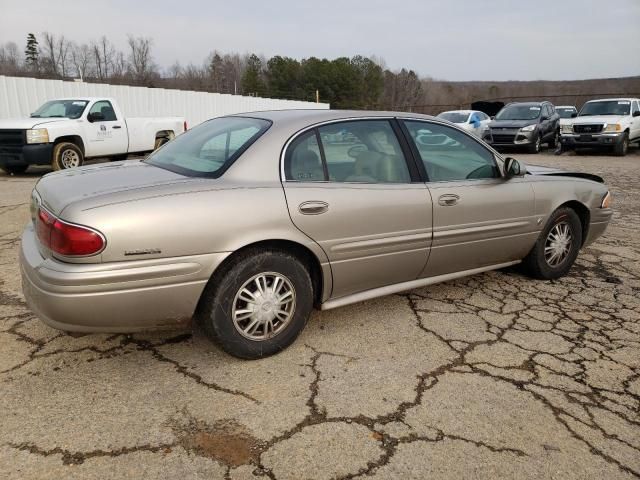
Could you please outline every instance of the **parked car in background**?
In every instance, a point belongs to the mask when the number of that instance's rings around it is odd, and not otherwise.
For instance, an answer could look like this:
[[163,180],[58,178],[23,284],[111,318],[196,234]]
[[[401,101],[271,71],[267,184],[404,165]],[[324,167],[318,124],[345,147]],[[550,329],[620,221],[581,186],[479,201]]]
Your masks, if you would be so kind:
[[630,143],[640,142],[640,99],[634,98],[618,98],[593,100],[585,103],[576,117],[562,126],[561,133],[561,151],[567,151],[582,148],[606,148],[612,151],[615,155],[622,156],[626,155]]
[[[202,123],[143,160],[88,166],[76,171],[58,171],[41,177],[32,193],[32,219],[22,235],[21,261],[24,295],[31,309],[52,327],[65,330],[123,332],[185,324],[194,314],[209,335],[229,353],[246,359],[272,355],[292,343],[305,325],[313,307],[328,309],[524,262],[527,272],[535,278],[554,279],[567,274],[581,249],[602,235],[612,214],[611,197],[601,177],[538,167],[527,168],[511,157],[505,159],[474,136],[448,122],[419,114],[325,110],[293,110],[252,113],[218,118]],[[434,135],[449,139],[432,143]]]
[[446,120],[455,124],[461,128],[475,135],[482,139],[486,131],[491,120],[489,116],[483,112],[472,110],[456,110],[454,111],[448,111],[440,113],[437,117]]
[[556,106],[555,109],[558,114],[560,118],[560,125],[569,123],[570,119],[576,117],[578,113],[576,106]]
[[0,120],[0,168],[9,173],[22,173],[31,165],[52,165],[54,171],[81,166],[86,158],[125,158],[128,153],[142,153],[152,151],[186,130],[185,118],[178,117],[153,117],[125,118],[115,100],[108,98],[84,98],[57,99],[47,102],[31,114],[30,118]]
[[542,144],[547,143],[550,148],[555,148],[559,138],[559,115],[552,104],[546,101],[540,102],[521,102],[508,104],[495,116],[483,138],[495,148],[510,147],[526,147],[530,153],[539,153]]

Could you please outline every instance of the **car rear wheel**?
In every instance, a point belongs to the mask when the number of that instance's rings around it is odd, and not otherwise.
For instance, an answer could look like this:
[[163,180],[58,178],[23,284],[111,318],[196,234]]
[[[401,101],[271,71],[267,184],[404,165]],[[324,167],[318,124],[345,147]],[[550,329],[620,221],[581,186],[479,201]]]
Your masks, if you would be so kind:
[[614,154],[617,156],[624,156],[627,154],[629,145],[629,136],[628,132],[624,132],[623,135],[622,141],[615,146],[614,149]]
[[52,166],[54,170],[60,170],[79,167],[84,163],[84,156],[81,149],[73,143],[67,142],[63,142],[56,145],[53,150],[53,155]]
[[1,166],[0,169],[11,175],[16,174],[20,174],[24,173],[27,169],[29,165],[8,165],[6,166]]
[[566,275],[575,261],[582,243],[582,231],[580,218],[572,208],[562,207],[553,212],[532,250],[522,262],[528,274],[535,278],[548,280],[559,278]]
[[206,333],[228,353],[239,358],[254,359],[270,356],[284,349],[295,340],[306,324],[313,305],[313,291],[310,275],[299,259],[285,252],[274,250],[247,252],[240,257],[219,277],[215,277],[206,290],[200,305],[199,319]]

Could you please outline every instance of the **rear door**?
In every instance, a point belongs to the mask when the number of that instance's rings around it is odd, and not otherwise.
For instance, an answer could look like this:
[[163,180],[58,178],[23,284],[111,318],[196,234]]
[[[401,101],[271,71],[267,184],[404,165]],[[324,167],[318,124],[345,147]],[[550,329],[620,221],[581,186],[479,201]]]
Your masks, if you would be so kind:
[[331,264],[334,298],[386,285],[415,279],[423,269],[427,261],[432,235],[432,206],[429,191],[420,180],[415,163],[407,162],[408,148],[405,138],[397,135],[398,127],[394,120],[377,118],[335,122],[302,132],[286,147],[283,169],[283,184],[291,217],[295,225],[323,248]]
[[494,154],[477,140],[455,128],[432,122],[408,120],[403,122],[406,128],[405,132],[411,140],[415,155],[422,160],[428,187],[433,200],[433,241],[428,263],[421,276],[427,277],[499,264],[521,259],[529,252],[538,235],[534,207],[534,192],[526,177],[504,180]]
[[98,157],[122,154],[127,152],[128,148],[128,137],[126,124],[123,118],[119,118],[111,102],[107,100],[99,100],[92,105],[88,112],[84,129],[87,142],[85,146],[85,155],[88,157]]

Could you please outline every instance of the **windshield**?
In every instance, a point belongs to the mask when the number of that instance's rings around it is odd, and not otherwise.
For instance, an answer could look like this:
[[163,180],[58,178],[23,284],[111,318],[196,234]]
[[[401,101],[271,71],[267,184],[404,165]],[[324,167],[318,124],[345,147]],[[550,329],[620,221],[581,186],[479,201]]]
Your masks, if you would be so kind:
[[530,120],[538,118],[541,110],[540,106],[522,105],[511,105],[503,108],[496,116],[496,120]]
[[89,101],[81,100],[53,100],[45,103],[34,112],[31,115],[32,118],[63,118],[76,119],[81,117]]
[[603,101],[589,102],[584,105],[581,110],[579,116],[609,115],[629,115],[631,102],[622,100],[621,101],[615,100],[610,101]]
[[469,113],[457,112],[443,112],[436,117],[449,121],[453,123],[465,123],[469,117]]
[[158,167],[166,169],[185,176],[208,177],[217,178],[256,140],[270,127],[271,122],[263,119],[240,117],[221,117],[206,122],[184,133],[148,157],[146,162]]
[[564,119],[571,118],[573,113],[577,113],[577,109],[573,108],[556,108],[556,112],[558,112],[559,116]]

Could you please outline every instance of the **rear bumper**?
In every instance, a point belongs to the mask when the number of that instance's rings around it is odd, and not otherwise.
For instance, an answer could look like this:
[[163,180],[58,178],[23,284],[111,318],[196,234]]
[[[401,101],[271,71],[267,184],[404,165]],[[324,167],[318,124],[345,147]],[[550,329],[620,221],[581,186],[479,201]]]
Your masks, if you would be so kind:
[[41,144],[25,145],[21,146],[0,148],[0,166],[40,165],[46,165],[51,164],[52,156],[53,144],[49,143],[47,144]]
[[624,137],[622,132],[620,133],[579,134],[562,134],[560,140],[563,149],[584,148],[588,148],[611,147],[617,145],[622,142],[623,137]]
[[46,324],[61,330],[87,332],[129,332],[186,324],[192,317],[202,292],[212,273],[228,254],[222,253],[173,258],[96,264],[69,264],[43,258],[38,249],[32,225],[28,225],[23,234],[20,259],[23,291],[28,305]]

